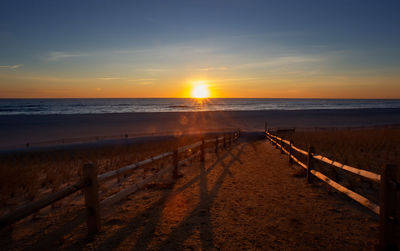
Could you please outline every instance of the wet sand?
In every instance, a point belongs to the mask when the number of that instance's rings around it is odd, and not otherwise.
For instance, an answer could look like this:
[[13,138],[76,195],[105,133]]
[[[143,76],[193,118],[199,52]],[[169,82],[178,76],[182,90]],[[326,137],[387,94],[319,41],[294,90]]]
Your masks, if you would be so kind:
[[76,138],[119,135],[123,138],[124,134],[133,135],[161,133],[179,135],[183,133],[196,133],[208,130],[239,129],[250,131],[264,130],[264,121],[268,122],[268,127],[295,127],[300,129],[305,128],[356,127],[365,127],[395,125],[400,125],[400,109],[347,109],[345,110],[307,110],[285,111],[280,110],[260,111],[236,111],[214,112],[181,112],[159,113],[137,113],[103,114],[63,115],[8,115],[0,116],[0,147],[4,149],[8,147],[24,147],[27,143]]

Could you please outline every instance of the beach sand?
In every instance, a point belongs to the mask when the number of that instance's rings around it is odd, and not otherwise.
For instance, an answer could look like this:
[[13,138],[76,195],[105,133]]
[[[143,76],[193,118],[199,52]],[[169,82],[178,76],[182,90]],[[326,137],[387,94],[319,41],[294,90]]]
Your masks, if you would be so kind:
[[230,130],[238,128],[248,131],[262,131],[264,127],[264,121],[267,121],[269,127],[323,128],[336,127],[366,127],[392,125],[400,125],[400,109],[348,109],[344,110],[307,110],[285,111],[280,110],[260,111],[236,111],[214,112],[180,112],[158,113],[132,113],[110,114],[62,115],[8,115],[0,116],[0,148],[12,148],[23,147],[29,142],[33,145],[37,142],[60,140],[53,144],[62,143],[63,139],[80,138],[95,139],[96,136],[111,136],[122,137],[126,134],[132,136],[144,134],[148,135],[155,134],[178,135],[188,133],[196,133],[208,130],[220,131],[224,129]]
[[29,222],[40,228],[47,228],[41,235],[31,235],[29,230],[15,231],[13,238],[20,240],[10,245],[14,248],[21,249],[28,246],[46,249],[89,250],[204,250],[254,250],[258,249],[301,250],[372,250],[377,243],[378,225],[378,217],[355,202],[329,188],[326,184],[316,181],[312,184],[307,183],[301,168],[295,165],[289,167],[287,156],[283,155],[269,143],[260,136],[243,134],[238,143],[216,154],[212,151],[206,155],[205,166],[197,160],[191,165],[180,167],[183,177],[171,183],[170,177],[132,195],[113,206],[102,210],[102,231],[93,238],[87,238],[87,228],[82,220],[80,225],[69,229],[66,234],[55,238],[52,231],[63,224],[48,224],[58,217],[52,213],[49,220],[45,217]]

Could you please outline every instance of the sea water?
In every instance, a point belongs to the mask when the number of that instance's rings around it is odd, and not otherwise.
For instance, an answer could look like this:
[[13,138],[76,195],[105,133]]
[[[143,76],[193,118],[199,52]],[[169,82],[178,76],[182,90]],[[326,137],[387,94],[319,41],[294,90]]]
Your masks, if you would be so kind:
[[400,108],[400,99],[267,99],[228,98],[208,99],[172,98],[124,98],[122,99],[0,99],[0,115],[37,114],[72,114],[117,113],[146,112],[176,112],[199,111],[246,111],[269,110],[286,110],[343,109]]

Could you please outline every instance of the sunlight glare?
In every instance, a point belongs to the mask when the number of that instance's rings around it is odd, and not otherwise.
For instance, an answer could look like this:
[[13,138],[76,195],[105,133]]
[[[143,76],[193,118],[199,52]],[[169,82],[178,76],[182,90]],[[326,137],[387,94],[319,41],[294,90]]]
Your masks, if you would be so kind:
[[204,98],[208,98],[210,97],[210,93],[207,83],[206,85],[204,81],[199,81],[194,84],[194,86],[191,91],[191,97],[194,98],[200,99]]

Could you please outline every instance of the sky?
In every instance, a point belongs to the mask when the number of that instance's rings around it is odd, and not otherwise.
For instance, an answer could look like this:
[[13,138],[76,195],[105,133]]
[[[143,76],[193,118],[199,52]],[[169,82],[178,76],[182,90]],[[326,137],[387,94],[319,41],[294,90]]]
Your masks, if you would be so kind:
[[249,98],[400,98],[400,1],[337,0],[269,1],[242,0],[184,1],[100,1],[62,1],[56,0],[44,1],[1,0],[0,5],[0,98],[100,98],[133,97],[189,97],[195,83],[207,83],[212,97]]

